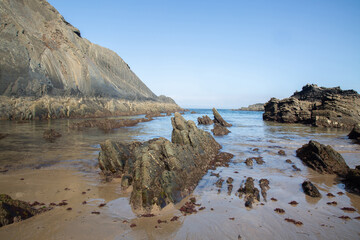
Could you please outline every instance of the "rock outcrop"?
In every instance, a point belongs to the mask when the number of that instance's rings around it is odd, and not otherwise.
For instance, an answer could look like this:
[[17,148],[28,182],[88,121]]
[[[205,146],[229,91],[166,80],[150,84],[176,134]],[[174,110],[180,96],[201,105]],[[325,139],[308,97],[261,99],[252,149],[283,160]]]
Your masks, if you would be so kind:
[[263,115],[263,119],[269,121],[275,121],[285,123],[298,123],[311,124],[315,126],[343,128],[351,129],[356,123],[360,122],[360,96],[355,90],[342,90],[338,87],[332,88],[317,87],[319,86],[313,84],[304,86],[300,92],[296,92],[289,98],[281,100],[274,98],[270,99],[265,105],[265,111]]
[[37,214],[38,212],[39,211],[30,206],[30,204],[26,202],[12,199],[11,197],[5,194],[0,194],[0,227],[29,218]]
[[218,112],[214,107],[212,110],[213,111],[214,119],[214,123],[217,124],[218,124],[224,127],[230,127],[233,125],[228,123],[227,123]]
[[360,124],[358,124],[360,123],[356,124],[352,130],[349,134],[349,136],[348,134],[349,139],[353,139],[358,141],[360,144]]
[[257,103],[255,104],[250,105],[247,107],[242,107],[238,109],[234,109],[234,111],[264,111],[264,105],[266,104],[262,103]]
[[226,135],[231,132],[225,127],[217,123],[215,123],[214,126],[215,127],[211,130],[215,136],[221,136]]
[[221,147],[209,133],[197,128],[193,121],[186,121],[179,113],[175,113],[175,116],[171,119],[173,128],[171,142],[163,138],[156,138],[143,143],[139,142],[127,143],[123,143],[111,141],[107,141],[101,145],[101,151],[99,155],[99,164],[102,171],[131,176],[133,189],[130,200],[133,209],[137,212],[151,212],[153,208],[161,208],[170,203],[176,203],[192,192],[195,187],[206,171],[222,161],[224,157],[220,157],[219,151]]
[[206,116],[199,117],[197,118],[198,124],[207,125],[211,125],[213,124],[213,120],[211,120],[209,116],[205,115]]
[[[139,103],[149,102],[155,105],[169,106],[179,111],[180,109],[172,99],[164,96],[156,96],[131,70],[127,63],[122,60],[115,52],[92,43],[81,37],[80,31],[65,20],[54,7],[45,0],[37,0],[15,1],[5,0],[0,2],[0,92],[1,98],[0,119],[33,119],[42,111],[42,115],[49,115],[53,117],[68,117],[69,113],[68,104],[69,100],[63,99],[58,100],[59,96],[82,102],[81,106],[82,110],[76,114],[82,115],[92,113],[105,114],[114,113],[121,108],[121,104],[112,103],[110,99]],[[47,104],[47,100],[41,100],[45,95],[50,97],[53,104]],[[106,104],[98,104],[98,100]],[[131,111],[136,113],[136,108]]]
[[297,157],[299,157],[305,165],[320,173],[326,173],[333,174],[344,175],[348,172],[349,168],[345,162],[342,156],[337,152],[330,146],[326,146],[315,141],[309,141],[309,143],[304,145],[296,151]]
[[318,190],[315,185],[314,185],[309,181],[304,181],[302,184],[302,188],[305,194],[311,197],[321,197],[321,195],[319,191]]
[[347,189],[356,193],[360,195],[360,166],[358,166],[354,169],[350,169],[340,154],[334,150],[331,146],[326,146],[315,141],[311,141],[303,146],[296,151],[298,157],[302,160],[304,164],[316,171],[323,174],[326,173],[333,174],[337,174],[343,181]]

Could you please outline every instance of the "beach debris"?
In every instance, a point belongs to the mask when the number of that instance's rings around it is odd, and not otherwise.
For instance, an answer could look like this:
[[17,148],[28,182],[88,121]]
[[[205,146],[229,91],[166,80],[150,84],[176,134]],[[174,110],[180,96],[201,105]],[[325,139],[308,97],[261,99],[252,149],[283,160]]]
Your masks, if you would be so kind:
[[344,193],[340,191],[341,192],[337,192],[338,195],[344,195]]
[[350,220],[352,219],[348,216],[342,215],[344,216],[339,216],[338,218],[345,220]]
[[245,206],[251,208],[252,208],[254,202],[256,201],[260,201],[260,195],[259,190],[255,187],[254,186],[254,180],[252,177],[248,177],[246,180],[245,184],[242,184],[238,190],[239,195],[240,199],[244,194],[245,196],[244,198],[245,202]]
[[210,175],[210,176],[214,176],[218,178],[219,178],[220,174],[218,173],[211,172]]
[[83,206],[84,205],[88,203],[85,201],[82,202]]
[[280,208],[276,208],[275,210],[274,208],[274,211],[280,214],[284,214],[285,212],[285,210]]
[[252,167],[253,165],[253,159],[252,158],[248,158],[245,160],[245,164],[249,167]]
[[173,216],[170,221],[173,221],[171,222],[176,221],[180,218],[177,216]]
[[327,193],[327,197],[331,198],[335,197],[335,195],[331,193]]
[[321,195],[319,191],[318,190],[315,185],[314,185],[309,181],[304,181],[302,184],[302,188],[305,194],[311,197],[321,197]]
[[92,211],[91,214],[94,214],[99,215],[101,213],[97,211]]
[[157,222],[159,224],[163,223],[167,223],[167,221],[166,220],[162,220],[158,219]]
[[73,209],[70,207],[69,208],[65,209],[69,211]]
[[276,202],[277,201],[278,201],[276,198],[272,197],[271,200]]
[[292,164],[293,162],[289,159],[285,160],[286,163]]
[[99,207],[103,207],[107,204],[106,203],[102,203],[97,206]]
[[292,202],[287,203],[294,206],[298,205],[298,202],[294,201],[290,201]]
[[155,215],[151,213],[149,213],[140,215],[142,217],[154,217]]
[[337,202],[335,201],[331,201],[333,202],[327,202],[327,205],[331,205],[336,206],[337,204]]
[[261,194],[263,197],[266,203],[267,200],[266,198],[267,196],[267,192],[270,188],[269,184],[269,180],[267,179],[260,179],[259,181],[259,185],[261,190]]
[[232,217],[228,219],[234,221],[235,219],[236,218]]
[[354,212],[357,210],[351,207],[344,207],[340,209],[344,211]]
[[278,153],[278,155],[282,156],[286,156],[286,154],[284,150],[279,150]]
[[137,225],[134,223],[133,223],[129,226],[132,228],[136,227]]
[[292,167],[294,171],[301,171],[301,169],[296,166],[297,165],[293,164]]
[[300,226],[304,224],[300,221],[297,221],[293,219],[287,218],[285,218],[285,221],[292,223],[298,226]]

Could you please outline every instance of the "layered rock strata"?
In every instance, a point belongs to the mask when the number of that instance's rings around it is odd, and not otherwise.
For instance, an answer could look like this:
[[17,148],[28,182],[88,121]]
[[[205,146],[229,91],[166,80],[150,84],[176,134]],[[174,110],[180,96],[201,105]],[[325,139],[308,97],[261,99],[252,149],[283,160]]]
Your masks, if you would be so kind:
[[280,100],[275,98],[270,99],[265,105],[265,111],[263,115],[263,119],[269,121],[273,121],[285,123],[298,123],[311,124],[315,126],[342,128],[352,129],[354,125],[360,121],[360,96],[355,90],[342,90],[338,87],[332,88],[317,87],[319,86],[313,84],[304,86],[300,92],[296,92],[289,98]]
[[[45,116],[56,117],[70,117],[119,115],[118,113],[130,112],[126,104],[133,103],[141,109],[129,109],[133,113],[144,113],[153,106],[158,109],[180,109],[171,98],[156,95],[136,76],[127,63],[114,52],[91,42],[81,37],[80,31],[64,19],[54,7],[44,0],[29,0],[19,1],[5,0],[0,2],[0,92],[1,98],[0,119],[33,119]],[[151,103],[146,108],[142,107],[146,103]],[[48,104],[50,98],[51,104]]]
[[170,203],[176,203],[193,191],[199,181],[207,170],[216,166],[224,161],[223,157],[220,157],[219,151],[221,147],[209,133],[197,128],[193,121],[186,121],[179,113],[175,113],[175,116],[171,120],[173,128],[171,142],[163,138],[156,138],[143,143],[139,142],[125,143],[111,141],[107,141],[101,145],[101,151],[99,155],[99,164],[102,171],[120,174],[124,176],[131,177],[133,189],[130,200],[131,205],[136,212],[150,212],[155,208],[161,208]]

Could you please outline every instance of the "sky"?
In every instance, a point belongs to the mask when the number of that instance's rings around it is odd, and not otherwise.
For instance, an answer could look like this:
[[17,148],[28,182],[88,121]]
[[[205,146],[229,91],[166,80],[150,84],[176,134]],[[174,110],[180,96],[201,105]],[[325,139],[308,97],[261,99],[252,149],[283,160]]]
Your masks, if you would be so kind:
[[80,29],[82,37],[114,51],[127,62],[136,75],[157,95],[166,95],[172,97],[180,106],[188,108],[237,108],[251,104],[267,102],[271,97],[282,98],[288,97],[308,83],[312,83],[327,87],[339,86],[343,89],[353,89],[360,92],[360,0],[304,0],[300,1],[238,0],[231,1],[193,0],[170,1],[166,0],[101,0],[48,0],[71,24]]

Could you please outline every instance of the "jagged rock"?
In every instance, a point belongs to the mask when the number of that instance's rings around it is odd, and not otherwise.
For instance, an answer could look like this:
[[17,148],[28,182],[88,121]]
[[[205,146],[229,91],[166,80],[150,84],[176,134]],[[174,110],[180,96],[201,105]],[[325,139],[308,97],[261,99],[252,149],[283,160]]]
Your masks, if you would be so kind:
[[314,185],[309,181],[304,181],[302,184],[302,186],[304,193],[311,197],[321,197],[321,195],[319,191],[318,190],[315,185]]
[[43,134],[43,138],[47,140],[47,141],[54,142],[56,138],[58,138],[62,136],[60,133],[53,129],[47,129],[49,130],[45,130]]
[[270,188],[269,184],[269,180],[267,179],[260,179],[259,181],[259,185],[261,190],[261,194],[263,197],[266,203],[267,200],[266,198],[267,196],[267,192]]
[[245,201],[245,206],[251,208],[252,208],[254,202],[256,201],[260,201],[260,195],[259,190],[255,187],[254,186],[254,179],[250,177],[248,177],[244,185],[245,186],[241,186],[238,191],[239,195],[239,197],[243,197],[241,196],[245,195],[244,199]]
[[225,127],[217,123],[215,123],[214,126],[215,127],[211,130],[215,136],[221,136],[226,135],[231,132]]
[[288,123],[299,123],[310,124],[317,126],[343,128],[352,128],[356,123],[360,121],[360,96],[355,90],[342,90],[338,87],[330,88],[319,87],[313,84],[304,86],[301,92],[296,92],[289,98],[281,100],[274,98],[270,99],[265,105],[265,111],[263,115],[263,119],[269,121],[274,121]]
[[[0,78],[0,94],[2,98],[0,102],[4,104],[0,109],[0,119],[25,119],[70,117],[66,114],[74,110],[82,117],[89,114],[106,116],[104,114],[119,115],[112,110],[112,105],[108,106],[98,103],[97,100],[111,104],[111,99],[122,100],[128,105],[132,103],[154,103],[163,106],[175,107],[176,103],[169,97],[155,95],[132,71],[126,62],[113,51],[95,44],[81,37],[80,31],[64,19],[57,10],[46,1],[32,0],[25,1],[0,1],[0,67],[1,71]],[[71,99],[78,101],[84,98],[90,98],[91,102],[80,104],[79,108],[67,109],[67,102]],[[139,112],[136,108],[129,106],[131,112]],[[46,96],[51,96],[52,102],[47,101]],[[177,106],[176,112],[181,109]],[[28,108],[24,106],[35,105]],[[96,113],[100,109],[101,113]]]
[[205,116],[199,117],[197,118],[198,124],[209,125],[213,124],[213,120],[211,120],[206,114]]
[[354,139],[358,141],[359,143],[360,141],[360,124],[358,124],[360,123],[356,124],[352,130],[349,134],[349,136],[348,134],[349,139]]
[[38,210],[37,210],[30,206],[30,204],[26,202],[12,199],[11,197],[5,194],[0,194],[0,227],[10,224],[17,221],[24,220],[33,216],[38,213]]
[[340,175],[344,175],[348,172],[349,168],[340,154],[334,150],[330,145],[326,146],[315,141],[309,141],[309,143],[304,145],[296,151],[297,156],[302,160],[304,164],[316,171],[320,173],[328,173],[332,174],[334,173]]
[[219,151],[221,147],[209,133],[197,128],[193,121],[186,121],[179,113],[175,113],[174,117],[171,119],[173,128],[171,142],[163,138],[156,138],[143,143],[138,142],[128,143],[123,143],[108,141],[101,145],[101,151],[99,154],[99,163],[101,170],[105,171],[118,172],[131,176],[133,189],[130,199],[130,203],[135,211],[140,211],[151,212],[154,206],[162,208],[170,203],[176,203],[192,192],[195,187],[206,171],[220,162],[227,160],[229,155],[220,156]]
[[214,117],[214,121],[215,125],[216,123],[224,127],[230,127],[233,125],[228,123],[227,123],[218,112],[214,107],[212,110],[213,112]]
[[242,107],[239,109],[235,109],[232,111],[264,111],[264,105],[266,104],[262,103],[257,103],[255,104],[250,105],[247,107]]

